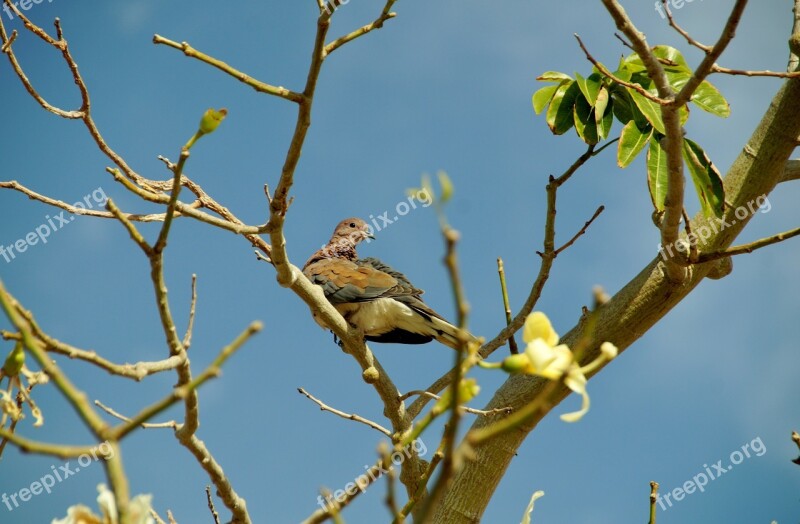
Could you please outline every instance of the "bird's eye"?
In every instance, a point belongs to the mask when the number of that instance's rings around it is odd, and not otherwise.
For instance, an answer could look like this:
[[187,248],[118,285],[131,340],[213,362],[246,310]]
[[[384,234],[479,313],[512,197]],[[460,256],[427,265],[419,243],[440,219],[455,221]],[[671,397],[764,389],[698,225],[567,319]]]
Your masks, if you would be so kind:
[[352,221],[349,225],[350,227],[355,228],[356,226],[357,225],[353,222]]

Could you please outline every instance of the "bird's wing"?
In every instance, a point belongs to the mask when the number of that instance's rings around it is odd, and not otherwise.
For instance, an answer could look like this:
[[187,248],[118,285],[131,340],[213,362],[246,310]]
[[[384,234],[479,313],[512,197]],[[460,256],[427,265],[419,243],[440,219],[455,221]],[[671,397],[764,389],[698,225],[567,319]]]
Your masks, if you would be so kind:
[[393,291],[393,294],[383,296],[390,296],[408,306],[422,315],[428,317],[435,317],[444,320],[444,318],[427,305],[420,297],[424,291],[413,286],[405,275],[395,270],[380,260],[375,258],[370,257],[356,260],[356,264],[374,268],[390,275],[398,281],[398,284]]
[[424,291],[413,286],[405,275],[395,270],[377,258],[370,257],[356,260],[356,264],[361,266],[370,267],[388,274],[392,276],[397,281],[398,293],[392,296],[399,296],[404,295],[415,296],[422,295]]
[[326,297],[332,304],[336,304],[371,301],[376,299],[408,295],[417,290],[405,282],[400,282],[393,275],[376,268],[369,263],[356,263],[344,259],[328,258],[313,263],[304,269],[303,273],[314,283],[322,287]]

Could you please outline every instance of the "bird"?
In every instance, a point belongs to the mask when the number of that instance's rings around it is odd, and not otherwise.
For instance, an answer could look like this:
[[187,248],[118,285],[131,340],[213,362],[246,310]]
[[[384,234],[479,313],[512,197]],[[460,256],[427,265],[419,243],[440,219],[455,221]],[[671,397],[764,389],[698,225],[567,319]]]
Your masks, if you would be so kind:
[[[425,292],[415,287],[405,275],[376,258],[359,258],[355,247],[365,239],[374,239],[371,226],[359,218],[346,218],[336,226],[329,242],[311,256],[304,265],[302,272],[313,283],[322,288],[326,298],[339,312],[349,324],[363,332],[365,340],[380,343],[423,344],[435,340],[455,350],[461,349],[457,328],[425,303],[420,296]],[[330,329],[318,316],[314,315],[315,321],[325,329]],[[473,335],[467,334],[468,341],[477,340]]]

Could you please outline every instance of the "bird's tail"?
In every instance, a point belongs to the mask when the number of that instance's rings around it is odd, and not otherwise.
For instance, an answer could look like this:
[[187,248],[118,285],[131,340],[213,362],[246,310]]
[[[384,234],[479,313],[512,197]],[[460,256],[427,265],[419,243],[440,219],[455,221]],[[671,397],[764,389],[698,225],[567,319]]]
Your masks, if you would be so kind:
[[[461,350],[461,343],[458,336],[459,328],[442,319],[435,317],[431,317],[430,323],[432,328],[435,330],[434,338],[439,342],[455,350]],[[468,332],[466,334],[469,342],[477,342],[477,338]]]
[[[418,298],[414,297],[413,300],[403,300],[413,311],[417,313],[423,322],[424,326],[417,326],[417,331],[424,331],[424,334],[433,337],[439,342],[455,350],[459,350],[462,347],[458,335],[459,329],[445,320],[442,316],[437,313]],[[467,333],[468,342],[477,342],[478,339],[471,334]]]

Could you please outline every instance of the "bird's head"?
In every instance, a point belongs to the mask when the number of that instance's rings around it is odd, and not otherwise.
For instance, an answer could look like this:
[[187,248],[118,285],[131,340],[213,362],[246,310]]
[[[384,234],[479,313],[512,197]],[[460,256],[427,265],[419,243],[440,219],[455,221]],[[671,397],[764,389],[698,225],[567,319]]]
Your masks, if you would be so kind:
[[343,241],[350,243],[354,246],[366,239],[374,239],[372,227],[360,218],[347,218],[339,223],[336,227],[331,238],[331,243],[338,243]]

